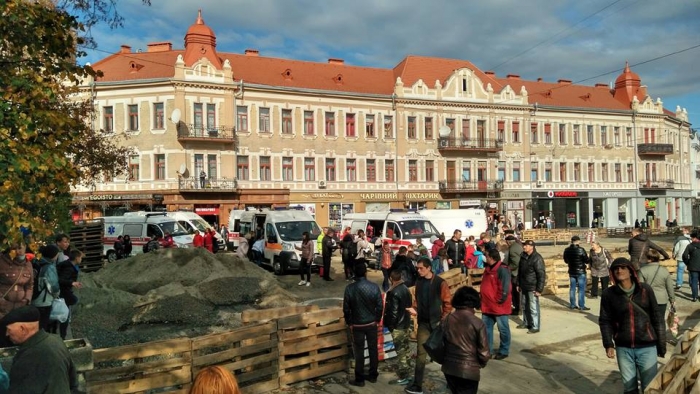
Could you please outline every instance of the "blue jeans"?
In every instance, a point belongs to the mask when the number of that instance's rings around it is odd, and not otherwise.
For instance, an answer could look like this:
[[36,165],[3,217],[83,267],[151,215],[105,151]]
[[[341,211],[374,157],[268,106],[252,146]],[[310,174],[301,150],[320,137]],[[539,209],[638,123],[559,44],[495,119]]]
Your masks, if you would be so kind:
[[540,312],[539,297],[535,297],[534,291],[521,291],[521,308],[523,312],[523,325],[532,330],[540,330]]
[[622,377],[624,393],[638,393],[637,382],[637,372],[639,372],[642,388],[642,393],[653,379],[657,373],[657,351],[655,346],[650,347],[636,348],[616,347],[616,355],[619,369]]
[[[504,315],[499,316],[488,314],[482,314],[482,320],[485,324],[489,348],[492,355],[498,354],[505,355],[509,355],[509,350],[511,338],[508,316]],[[494,328],[494,324],[497,324],[498,329],[500,336],[500,345],[497,353],[494,352],[493,340],[494,334],[493,330]]]
[[689,271],[689,282],[691,290],[692,297],[694,300],[698,298],[698,288],[700,273],[699,271]]
[[683,283],[683,275],[686,268],[685,262],[681,261],[677,261],[677,270],[676,285],[677,287],[681,287]]
[[579,294],[578,301],[578,307],[582,309],[585,307],[586,276],[586,274],[584,273],[573,276],[570,276],[570,307],[573,308],[577,307],[576,300],[576,290],[578,289]]

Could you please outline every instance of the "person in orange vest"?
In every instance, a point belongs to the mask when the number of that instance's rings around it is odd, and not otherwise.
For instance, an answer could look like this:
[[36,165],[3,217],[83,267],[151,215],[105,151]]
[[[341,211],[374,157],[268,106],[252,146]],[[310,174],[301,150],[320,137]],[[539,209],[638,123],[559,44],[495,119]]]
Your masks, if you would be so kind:
[[213,253],[213,245],[214,239],[213,230],[209,231],[205,231],[203,245],[209,252]]
[[200,248],[204,247],[204,239],[199,230],[195,230],[195,234],[193,238],[193,246],[196,248]]

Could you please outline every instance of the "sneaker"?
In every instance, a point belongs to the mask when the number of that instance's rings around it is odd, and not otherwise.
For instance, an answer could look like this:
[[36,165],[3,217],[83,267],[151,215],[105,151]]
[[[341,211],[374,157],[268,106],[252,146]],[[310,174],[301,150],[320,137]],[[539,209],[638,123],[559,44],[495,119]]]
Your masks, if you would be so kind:
[[527,329],[529,328],[525,325],[524,325],[520,324],[522,325],[518,325],[517,324],[516,329]]
[[307,287],[311,286],[310,280],[309,282],[306,282],[305,286]]
[[587,311],[592,309],[589,307],[585,307],[585,306],[579,309],[582,309],[580,310]]
[[364,387],[365,386],[365,382],[363,381],[350,380],[349,382],[348,380],[348,384],[352,386],[360,387]]
[[497,360],[502,360],[508,357],[508,355],[500,354],[500,353],[496,355],[495,355],[494,359]]
[[539,329],[535,330],[536,329],[531,329],[527,331],[527,334],[535,334],[540,332],[540,330]]
[[305,285],[306,283],[307,282],[303,280],[299,282],[298,285],[301,286]]
[[577,306],[570,306],[570,309],[573,310],[577,310],[580,308]]
[[409,394],[423,394],[422,387],[415,384],[413,384],[403,390]]
[[404,378],[402,379],[398,379],[389,381],[389,384],[392,385],[408,385],[409,382],[410,384],[410,379],[408,378]]

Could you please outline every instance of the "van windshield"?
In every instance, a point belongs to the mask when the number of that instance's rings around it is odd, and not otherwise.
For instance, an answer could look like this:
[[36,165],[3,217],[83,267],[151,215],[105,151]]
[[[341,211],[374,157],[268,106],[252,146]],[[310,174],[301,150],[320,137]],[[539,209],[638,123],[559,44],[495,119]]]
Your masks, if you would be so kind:
[[207,230],[211,227],[205,220],[201,219],[192,219],[191,222],[195,227],[197,229],[201,231],[199,232],[203,232]]
[[420,238],[425,239],[429,239],[432,235],[439,236],[438,230],[434,227],[430,221],[426,220],[404,220],[399,222],[398,222],[401,230],[403,234],[404,239],[415,239]]
[[293,242],[298,242],[302,241],[304,231],[305,232],[309,232],[310,240],[315,240],[321,232],[321,230],[315,221],[301,221],[297,222],[286,222],[276,223],[276,229],[282,241]]
[[164,234],[168,232],[173,236],[179,236],[188,235],[188,233],[179,223],[175,221],[169,222],[163,222],[158,224],[158,226]]

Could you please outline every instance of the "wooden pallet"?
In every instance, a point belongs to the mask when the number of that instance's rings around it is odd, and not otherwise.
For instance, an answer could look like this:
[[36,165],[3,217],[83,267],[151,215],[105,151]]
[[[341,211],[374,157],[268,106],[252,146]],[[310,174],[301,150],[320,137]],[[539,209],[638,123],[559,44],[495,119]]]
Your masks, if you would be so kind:
[[217,365],[224,367],[235,375],[239,385],[243,392],[252,394],[263,393],[279,388],[278,371],[278,364],[279,354],[278,349],[277,326],[274,321],[256,325],[251,325],[231,331],[194,338],[192,342],[192,375],[196,376],[199,371],[208,366]]
[[258,310],[252,309],[243,311],[241,314],[241,320],[244,325],[255,323],[265,322],[303,313],[316,311],[320,308],[315,305],[302,305],[296,306],[278,308],[262,309]]
[[478,291],[480,290],[480,286],[483,278],[484,269],[469,269],[468,274],[467,282],[467,286],[469,286],[477,290]]
[[347,370],[348,366],[349,345],[350,341],[341,308],[332,308],[278,319],[279,353],[279,379],[280,385],[289,384],[333,373]]
[[139,393],[156,389],[160,392],[188,394],[192,377],[191,370],[191,347],[189,338],[177,339],[140,344],[94,350],[93,356],[95,369],[86,373],[88,393]]
[[683,333],[678,342],[670,359],[665,365],[660,368],[655,377],[646,389],[644,394],[685,394],[691,392],[700,392],[700,388],[694,388],[700,369],[700,324],[694,328]]

